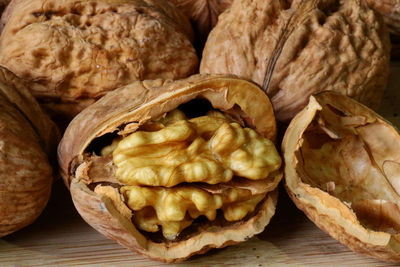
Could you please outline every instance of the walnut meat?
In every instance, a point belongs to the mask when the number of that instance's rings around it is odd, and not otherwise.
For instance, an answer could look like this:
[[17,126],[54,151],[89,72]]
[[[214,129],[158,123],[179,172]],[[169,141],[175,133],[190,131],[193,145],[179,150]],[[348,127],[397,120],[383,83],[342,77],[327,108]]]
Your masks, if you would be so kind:
[[276,188],[282,176],[280,171],[281,159],[273,143],[277,132],[271,103],[266,95],[253,83],[231,76],[198,76],[174,82],[160,80],[136,82],[111,92],[78,115],[69,125],[59,146],[59,159],[62,175],[70,189],[74,204],[83,218],[97,230],[133,250],[152,258],[168,262],[184,260],[193,255],[204,253],[212,248],[217,248],[241,242],[262,231],[274,213],[277,194]]
[[32,223],[40,214],[44,208],[49,198],[53,180],[52,169],[48,160],[48,156],[54,156],[57,143],[59,139],[59,134],[57,128],[41,110],[38,104],[28,91],[28,87],[14,75],[4,68],[0,66],[0,192],[0,237],[12,233]]
[[109,91],[136,80],[159,78],[168,79],[176,79],[188,76],[196,71],[198,60],[191,42],[192,30],[188,19],[171,4],[160,0],[121,0],[115,1],[107,0],[91,1],[70,0],[66,1],[48,0],[14,0],[8,7],[3,21],[6,25],[3,30],[0,40],[0,62],[21,77],[38,83],[31,88],[31,92],[49,110],[70,119],[77,113]]
[[231,7],[219,17],[219,22],[210,34],[204,50],[200,68],[200,73],[230,73],[249,78],[261,85],[272,101],[278,121],[288,121],[307,104],[308,98],[311,94],[324,90],[332,90],[353,97],[371,107],[378,107],[388,76],[390,44],[387,30],[380,18],[376,16],[373,10],[355,0],[343,1],[335,0],[295,1],[291,4],[276,0],[245,0],[234,1]]
[[318,226],[333,237],[355,251],[388,261],[400,261],[399,239],[400,223],[400,185],[398,179],[400,172],[400,135],[393,126],[368,108],[345,96],[330,92],[324,92],[311,97],[308,106],[299,113],[291,122],[285,134],[282,146],[285,163],[285,168],[284,172],[287,190],[294,203]]

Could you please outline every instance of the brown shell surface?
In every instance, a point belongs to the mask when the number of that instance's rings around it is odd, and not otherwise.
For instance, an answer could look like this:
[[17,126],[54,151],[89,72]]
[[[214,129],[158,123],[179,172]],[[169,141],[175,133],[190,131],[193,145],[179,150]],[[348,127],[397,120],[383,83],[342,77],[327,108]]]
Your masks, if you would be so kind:
[[319,227],[330,235],[356,252],[369,255],[387,261],[400,261],[400,184],[398,180],[400,173],[400,158],[398,152],[400,148],[400,135],[393,126],[371,110],[348,97],[332,92],[324,92],[311,97],[309,103],[291,122],[285,134],[282,146],[285,164],[284,174],[288,193],[297,206]]
[[218,16],[228,8],[232,4],[233,0],[167,0],[173,3],[179,8],[183,11],[186,16],[189,17],[192,22],[198,38],[200,42],[204,43],[206,40],[208,35],[212,28],[216,25],[218,20]]
[[308,98],[311,94],[326,90],[336,91],[354,98],[375,109],[379,104],[387,81],[390,55],[390,43],[388,31],[381,19],[375,12],[359,1],[353,0],[344,1],[334,0],[314,0],[308,1],[296,0],[290,4],[285,1],[273,0],[244,0],[233,2],[232,6],[220,15],[217,25],[211,32],[205,47],[199,73],[230,73],[251,79],[262,86],[271,99],[278,121],[288,121],[307,104]]
[[4,68],[0,67],[0,190],[0,237],[16,231],[33,222],[40,214],[48,201],[53,180],[52,170],[48,157],[54,156],[59,137],[59,133],[53,122],[43,113],[35,99],[30,94],[26,85],[13,74]]
[[400,1],[398,0],[365,0],[371,8],[372,8],[381,14],[391,33],[396,35],[400,35]]
[[86,185],[84,181],[77,178],[75,171],[79,165],[85,162],[85,151],[96,139],[112,132],[132,132],[140,125],[178,107],[179,105],[198,98],[207,99],[215,109],[230,112],[238,112],[248,125],[267,138],[274,140],[276,133],[276,125],[271,104],[267,96],[253,83],[232,76],[214,75],[197,75],[186,79],[172,82],[161,80],[135,82],[111,92],[79,114],[69,125],[59,146],[58,153],[59,162],[63,178],[70,189],[74,203],[83,218],[94,228],[108,237],[133,250],[152,258],[168,262],[184,260],[195,254],[201,254],[213,248],[218,248],[244,241],[255,234],[260,233],[269,222],[275,211],[277,192],[273,191],[268,193],[266,197],[253,216],[228,226],[207,228],[186,239],[169,243],[157,243],[148,239],[136,229],[132,222],[120,213],[109,197],[95,193]]
[[32,93],[47,109],[70,119],[80,111],[109,91],[136,80],[160,78],[167,79],[176,79],[189,76],[197,70],[198,60],[191,42],[193,33],[188,19],[171,4],[160,0],[88,0],[84,1],[76,0],[59,1],[55,0],[13,0],[2,17],[2,25],[5,24],[0,40],[0,64],[6,66],[18,76],[36,83],[30,88]]

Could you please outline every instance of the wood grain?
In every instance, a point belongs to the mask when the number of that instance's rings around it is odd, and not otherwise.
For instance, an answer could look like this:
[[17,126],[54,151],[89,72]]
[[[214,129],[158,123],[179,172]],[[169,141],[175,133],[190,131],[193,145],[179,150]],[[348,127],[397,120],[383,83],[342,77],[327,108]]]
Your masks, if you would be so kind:
[[[166,266],[164,264],[146,259],[141,256],[129,251],[98,233],[85,223],[75,210],[68,192],[60,179],[55,184],[50,203],[44,212],[34,224],[16,233],[0,239],[0,266]],[[172,264],[168,266],[216,266],[220,265],[229,266],[289,266],[399,266],[398,264],[381,262],[367,256],[356,254],[323,232],[305,217],[292,203],[281,187],[280,194],[276,215],[263,233],[241,244],[220,250],[214,250],[202,256],[197,256],[182,264]],[[392,62],[390,79],[388,87],[380,113],[399,127],[400,123],[400,62]]]

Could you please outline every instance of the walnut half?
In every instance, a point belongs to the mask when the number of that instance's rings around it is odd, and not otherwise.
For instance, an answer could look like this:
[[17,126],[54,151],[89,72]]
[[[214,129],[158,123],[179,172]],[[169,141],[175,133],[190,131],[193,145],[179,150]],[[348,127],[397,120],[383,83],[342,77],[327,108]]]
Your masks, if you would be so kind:
[[59,160],[63,176],[70,189],[76,207],[84,219],[100,232],[133,250],[152,258],[168,262],[183,260],[195,254],[203,253],[212,248],[217,248],[244,241],[255,234],[261,232],[268,223],[275,210],[277,193],[276,188],[282,177],[280,170],[281,159],[274,145],[276,129],[272,108],[267,96],[253,83],[230,76],[199,76],[174,82],[150,81],[133,83],[107,95],[77,116],[67,129],[59,148]]
[[330,92],[323,92],[310,98],[309,104],[291,122],[285,134],[282,146],[285,163],[285,178],[287,191],[292,199],[301,210],[318,226],[333,237],[355,251],[388,261],[400,261],[400,184],[399,180],[400,170],[400,135],[393,126],[368,108],[345,96]]
[[[279,171],[281,160],[272,141],[263,137],[250,128],[244,128],[239,124],[220,113],[212,111],[203,116],[190,119],[186,118],[184,113],[178,110],[173,110],[165,115],[168,120],[162,119],[163,122],[151,121],[143,125],[135,132],[123,138],[117,137],[118,145],[114,140],[111,145],[103,148],[101,155],[107,157],[112,151],[112,164],[116,166],[115,177],[122,186],[120,192],[126,201],[126,205],[133,211],[134,220],[139,229],[150,232],[159,232],[158,226],[162,226],[163,236],[169,240],[175,240],[179,235],[181,231],[191,225],[193,221],[200,216],[204,216],[210,221],[214,221],[217,216],[217,211],[222,210],[224,219],[228,221],[239,221],[252,212],[271,188],[271,183],[276,185],[280,176],[272,175],[278,179],[268,180],[271,173]],[[252,186],[254,180],[259,181],[253,184],[264,184],[264,190],[255,194],[251,190],[243,188],[237,188],[227,183],[239,177],[248,179],[248,185]],[[207,184],[226,188],[218,192],[207,191]],[[95,192],[99,191],[101,185],[97,185]],[[96,182],[109,180],[100,178]]]

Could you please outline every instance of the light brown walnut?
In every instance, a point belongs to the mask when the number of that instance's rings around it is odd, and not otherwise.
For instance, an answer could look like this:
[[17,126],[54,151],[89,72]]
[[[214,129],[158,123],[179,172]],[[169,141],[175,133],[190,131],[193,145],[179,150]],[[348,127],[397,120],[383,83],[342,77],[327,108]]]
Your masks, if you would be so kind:
[[212,248],[218,248],[244,241],[263,230],[275,211],[278,184],[282,177],[280,169],[281,159],[274,145],[276,127],[272,106],[268,98],[256,84],[233,76],[215,75],[197,75],[178,81],[154,80],[133,83],[109,93],[97,102],[76,116],[68,127],[60,144],[58,152],[62,175],[71,192],[72,198],[78,211],[87,222],[100,232],[123,245],[148,257],[167,262],[183,261],[193,255],[204,253]]
[[35,99],[29,93],[27,85],[13,74],[4,68],[0,66],[0,237],[10,234],[32,223],[40,214],[48,201],[53,181],[52,169],[48,157],[54,158],[56,146],[59,139],[59,133],[53,122],[43,113]]
[[371,110],[346,96],[331,92],[324,92],[311,97],[309,103],[291,122],[285,134],[282,146],[285,163],[284,174],[288,193],[297,206],[318,226],[333,237],[355,251],[388,261],[400,261],[400,184],[399,180],[400,170],[400,135],[393,126]]
[[80,111],[109,91],[136,80],[160,78],[167,79],[177,79],[187,77],[197,70],[198,60],[191,42],[193,35],[189,20],[171,4],[160,0],[120,0],[116,1],[106,0],[69,0],[65,1],[51,0],[13,0],[7,9],[3,18],[5,25],[0,38],[0,64],[6,66],[20,77],[36,83],[30,88],[33,95],[40,100],[41,104],[54,113],[70,119]]
[[359,1],[319,0],[306,1],[296,0],[290,4],[285,1],[271,0],[245,0],[233,2],[232,6],[220,15],[218,23],[209,36],[204,50],[199,73],[231,73],[253,80],[261,86],[271,99],[276,113],[277,120],[287,122],[307,104],[309,95],[325,90],[336,91],[354,98],[371,107],[375,108],[379,105],[388,77],[390,47],[389,34],[380,16]]

